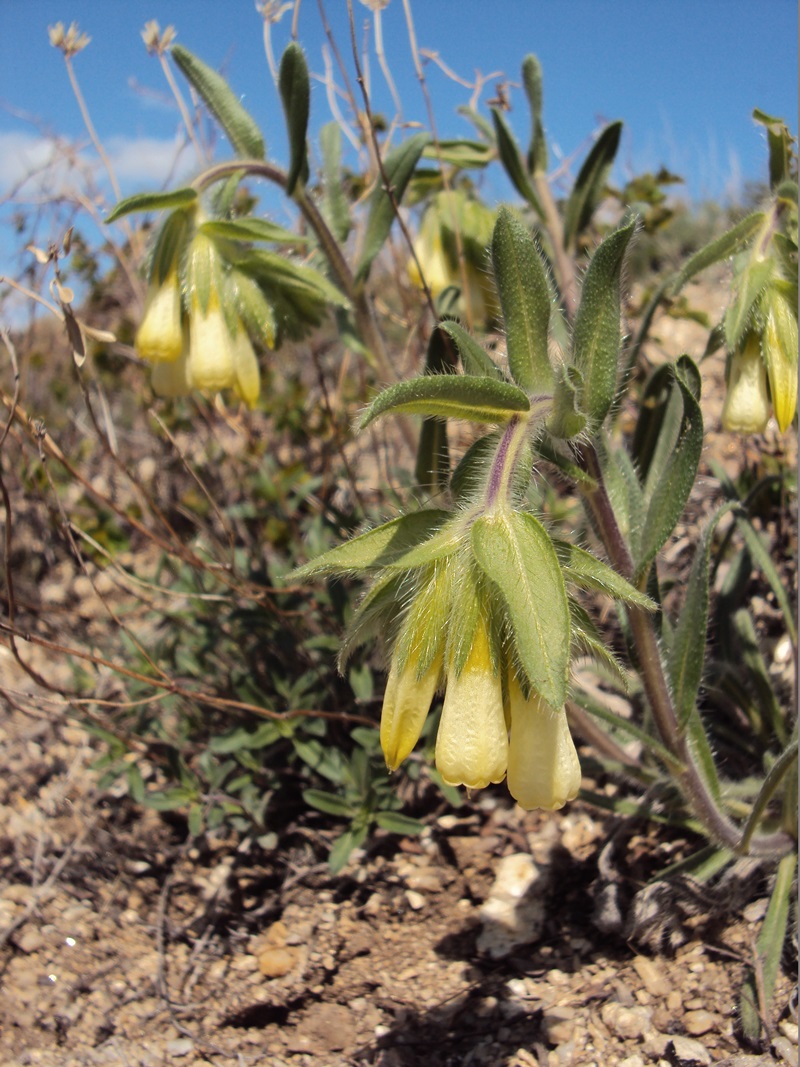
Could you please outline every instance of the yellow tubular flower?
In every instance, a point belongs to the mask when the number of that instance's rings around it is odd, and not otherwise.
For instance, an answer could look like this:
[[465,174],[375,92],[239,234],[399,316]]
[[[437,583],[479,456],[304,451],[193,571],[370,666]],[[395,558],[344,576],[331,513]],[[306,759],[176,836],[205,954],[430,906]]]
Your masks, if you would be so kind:
[[508,764],[508,789],[515,800],[526,810],[537,808],[554,811],[576,797],[580,787],[581,772],[577,754],[569,729],[565,711],[553,709],[534,693],[526,701],[516,678],[512,673],[509,679],[509,699],[511,718]]
[[183,346],[181,319],[181,303],[180,288],[176,271],[172,270],[160,285],[151,283],[148,289],[142,321],[135,337],[135,349],[140,356],[155,363],[176,361],[180,356]]
[[789,309],[786,301],[777,300],[768,312],[764,334],[764,341],[767,358],[770,389],[775,416],[782,433],[786,431],[793,421],[797,408],[798,380],[798,338],[797,321]]
[[387,681],[380,723],[380,740],[387,767],[390,771],[394,771],[411,752],[416,745],[438,684],[441,667],[440,659],[431,666],[421,679],[417,677],[417,656],[409,655],[402,669],[398,669],[397,658],[393,659]]
[[183,329],[183,349],[178,359],[170,361],[160,360],[154,363],[151,376],[151,384],[156,395],[166,398],[173,398],[187,395],[190,390],[187,374],[187,366],[189,342],[189,331],[186,324]]
[[198,303],[194,300],[190,322],[190,337],[187,373],[189,383],[193,388],[213,392],[235,386],[237,381],[234,360],[234,343],[221,310],[217,293],[212,289],[206,311],[202,311]]
[[260,372],[257,358],[248,334],[241,322],[233,343],[233,360],[236,380],[235,385],[236,393],[251,409],[255,407],[260,393]]
[[493,670],[485,625],[479,622],[468,657],[460,674],[449,673],[442,714],[437,737],[435,757],[437,768],[447,784],[477,788],[485,788],[489,783],[502,781],[506,772],[508,752],[508,738],[504,716],[501,679]]
[[770,413],[770,403],[768,394],[766,369],[762,360],[758,334],[750,333],[743,346],[733,353],[727,392],[722,412],[722,426],[726,431],[744,433],[762,433],[766,427]]

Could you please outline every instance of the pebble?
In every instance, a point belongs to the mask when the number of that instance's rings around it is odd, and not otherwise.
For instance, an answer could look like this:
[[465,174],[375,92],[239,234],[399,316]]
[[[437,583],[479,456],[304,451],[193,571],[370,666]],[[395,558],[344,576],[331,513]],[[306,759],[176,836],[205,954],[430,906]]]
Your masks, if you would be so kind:
[[623,1039],[633,1040],[641,1038],[651,1027],[651,1010],[642,1006],[632,1007],[626,1007],[616,1002],[611,1002],[603,1005],[601,1012],[602,1021],[612,1034]]
[[693,1039],[678,1035],[671,1040],[672,1061],[681,1067],[705,1067],[713,1062],[708,1050],[699,1042]]
[[169,1055],[176,1057],[182,1057],[187,1055],[194,1050],[194,1041],[190,1038],[184,1037],[169,1041],[166,1045],[166,1050]]
[[44,945],[44,939],[39,930],[35,927],[30,926],[24,929],[15,939],[16,947],[26,954],[30,954],[38,951],[42,949]]
[[565,1005],[557,1005],[543,1011],[542,1024],[547,1042],[551,1045],[560,1045],[570,1040],[573,1036],[575,1029],[575,1008]]
[[257,956],[258,969],[265,978],[277,978],[285,976],[293,970],[297,964],[299,957],[299,950],[293,947],[268,945],[259,952]]
[[637,1054],[634,1054],[619,1062],[619,1067],[645,1067],[645,1062],[641,1056]]
[[407,902],[412,909],[416,911],[420,910],[425,906],[426,900],[422,894],[415,890],[409,889],[405,891],[405,897]]
[[477,939],[477,947],[480,952],[495,959],[503,958],[519,946],[533,942],[541,936],[546,917],[546,911],[543,895],[547,880],[528,853],[519,853],[503,857],[497,865],[495,881],[485,902],[479,910],[483,928]]
[[797,1047],[787,1038],[783,1036],[778,1036],[773,1043],[773,1051],[780,1057],[782,1062],[792,1067],[796,1067],[797,1061]]
[[684,1028],[688,1034],[695,1036],[699,1036],[709,1032],[717,1027],[720,1021],[719,1016],[703,1009],[686,1011],[682,1021]]
[[798,1045],[798,1024],[790,1021],[791,1020],[782,1020],[779,1025],[779,1029],[782,1035],[791,1041],[794,1045]]

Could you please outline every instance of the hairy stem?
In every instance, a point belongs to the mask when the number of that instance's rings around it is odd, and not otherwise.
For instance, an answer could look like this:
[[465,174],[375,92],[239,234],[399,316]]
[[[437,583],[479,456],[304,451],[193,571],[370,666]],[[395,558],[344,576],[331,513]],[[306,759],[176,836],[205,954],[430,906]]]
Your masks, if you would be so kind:
[[[639,661],[639,669],[652,714],[662,741],[681,763],[681,769],[675,772],[679,784],[694,812],[714,839],[720,844],[734,851],[763,856],[780,855],[795,846],[791,836],[783,832],[759,836],[743,835],[733,822],[720,810],[697,765],[688,736],[680,727],[661,655],[652,615],[639,608],[630,605],[628,612],[633,640]],[[634,579],[634,565],[626,542],[619,528],[604,482],[599,458],[593,446],[584,444],[578,452],[579,463],[595,480],[597,488],[590,491],[581,489],[610,559],[619,572],[630,581]]]

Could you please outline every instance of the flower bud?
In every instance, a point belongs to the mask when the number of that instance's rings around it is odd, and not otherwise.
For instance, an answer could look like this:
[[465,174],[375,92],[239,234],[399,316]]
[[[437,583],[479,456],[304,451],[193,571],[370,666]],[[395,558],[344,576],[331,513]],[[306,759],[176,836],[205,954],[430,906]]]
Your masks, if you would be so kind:
[[174,268],[160,284],[151,283],[148,288],[142,321],[136,334],[134,343],[136,350],[141,357],[155,363],[162,361],[170,362],[179,359],[183,348],[183,336],[181,322],[181,294],[176,270]]
[[726,399],[723,406],[721,421],[724,429],[731,432],[748,433],[762,433],[766,427],[770,414],[770,403],[768,394],[766,369],[762,360],[758,334],[749,333],[743,345],[734,352],[731,361]]
[[508,763],[508,789],[515,800],[526,810],[537,808],[553,810],[563,807],[565,803],[575,798],[580,788],[581,772],[577,753],[572,739],[564,710],[555,710],[533,692],[527,700],[524,696],[514,673],[509,676],[509,702],[511,722]]

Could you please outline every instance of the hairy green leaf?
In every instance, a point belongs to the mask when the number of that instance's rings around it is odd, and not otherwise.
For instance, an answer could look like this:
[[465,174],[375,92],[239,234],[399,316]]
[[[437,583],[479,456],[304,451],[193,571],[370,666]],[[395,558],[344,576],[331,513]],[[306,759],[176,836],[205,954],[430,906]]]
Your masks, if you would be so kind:
[[180,208],[185,208],[196,203],[198,198],[197,191],[193,188],[188,187],[166,192],[148,192],[135,194],[122,200],[114,207],[105,220],[107,225],[130,213],[166,210]]
[[279,90],[285,114],[290,151],[290,162],[287,174],[286,194],[291,196],[298,180],[307,169],[307,148],[306,141],[310,107],[310,77],[303,50],[297,42],[291,41],[287,46],[281,58],[279,73]]
[[553,540],[555,551],[566,580],[573,582],[580,587],[601,592],[617,600],[637,606],[645,610],[652,611],[656,610],[657,606],[650,597],[636,588],[616,571],[590,553],[566,541]]
[[506,208],[500,208],[492,238],[492,261],[504,318],[509,366],[513,379],[529,393],[549,394],[553,391],[554,377],[548,353],[548,338],[550,314],[550,293],[543,264],[532,237],[525,226]]
[[179,44],[173,44],[170,51],[174,61],[223,129],[237,155],[246,158],[263,159],[265,155],[264,139],[256,122],[243,106],[224,78],[187,49]]
[[258,241],[297,245],[308,243],[308,238],[263,219],[252,217],[245,218],[212,220],[202,223],[199,228],[210,236],[227,240],[251,242]]
[[713,240],[693,255],[689,259],[671,282],[672,292],[676,294],[693,277],[714,263],[727,259],[742,248],[764,222],[765,218],[764,213],[759,211],[748,215],[724,234]]
[[680,407],[672,409],[660,432],[675,443],[658,469],[658,477],[653,475],[654,468],[651,464],[646,491],[647,512],[642,533],[640,554],[636,561],[638,574],[642,575],[672,532],[683,510],[694,483],[703,442],[703,425],[702,414],[695,393],[699,386],[699,372],[688,356],[681,356],[674,369],[675,381],[682,403]]
[[491,109],[500,160],[512,183],[519,194],[534,210],[540,218],[544,218],[544,212],[522,158],[519,147],[510,129],[503,116],[495,107]]
[[453,320],[443,320],[438,325],[438,330],[448,335],[454,341],[459,353],[465,373],[471,376],[486,376],[502,380],[502,372],[479,342],[466,330]]
[[471,541],[476,560],[485,574],[498,588],[506,605],[520,663],[534,689],[548,704],[558,709],[562,707],[566,698],[570,650],[570,616],[563,575],[552,543],[542,524],[530,512],[498,511],[479,517],[472,526]]
[[581,407],[597,427],[602,423],[615,397],[621,334],[620,323],[620,276],[624,255],[635,228],[635,221],[611,233],[596,250],[587,270],[583,285],[581,301],[576,316],[573,340],[573,362],[583,376],[584,383]]
[[427,509],[398,517],[372,530],[366,532],[326,552],[287,575],[288,581],[301,581],[313,575],[342,574],[386,567],[436,532],[452,516],[451,512],[435,509]]
[[450,417],[489,424],[498,424],[506,422],[515,415],[529,410],[530,404],[527,395],[519,388],[509,383],[483,377],[479,378],[465,375],[439,375],[421,377],[397,383],[378,394],[361,418],[359,428],[363,429],[377,418],[391,411]]
[[322,156],[323,186],[323,197],[322,206],[324,215],[335,236],[340,242],[344,242],[350,231],[351,225],[350,212],[343,184],[341,168],[341,131],[337,122],[329,122],[319,132],[319,143]]
[[425,133],[418,133],[409,138],[387,155],[382,164],[388,188],[381,181],[372,194],[366,228],[363,251],[356,273],[356,281],[362,281],[366,278],[372,263],[385,243],[395,218],[396,208],[399,204],[424,148],[431,138]]
[[622,121],[614,121],[604,128],[590,151],[579,172],[565,209],[564,230],[564,243],[566,248],[574,246],[577,237],[585,229],[604,193],[608,176],[618,149],[622,126]]

